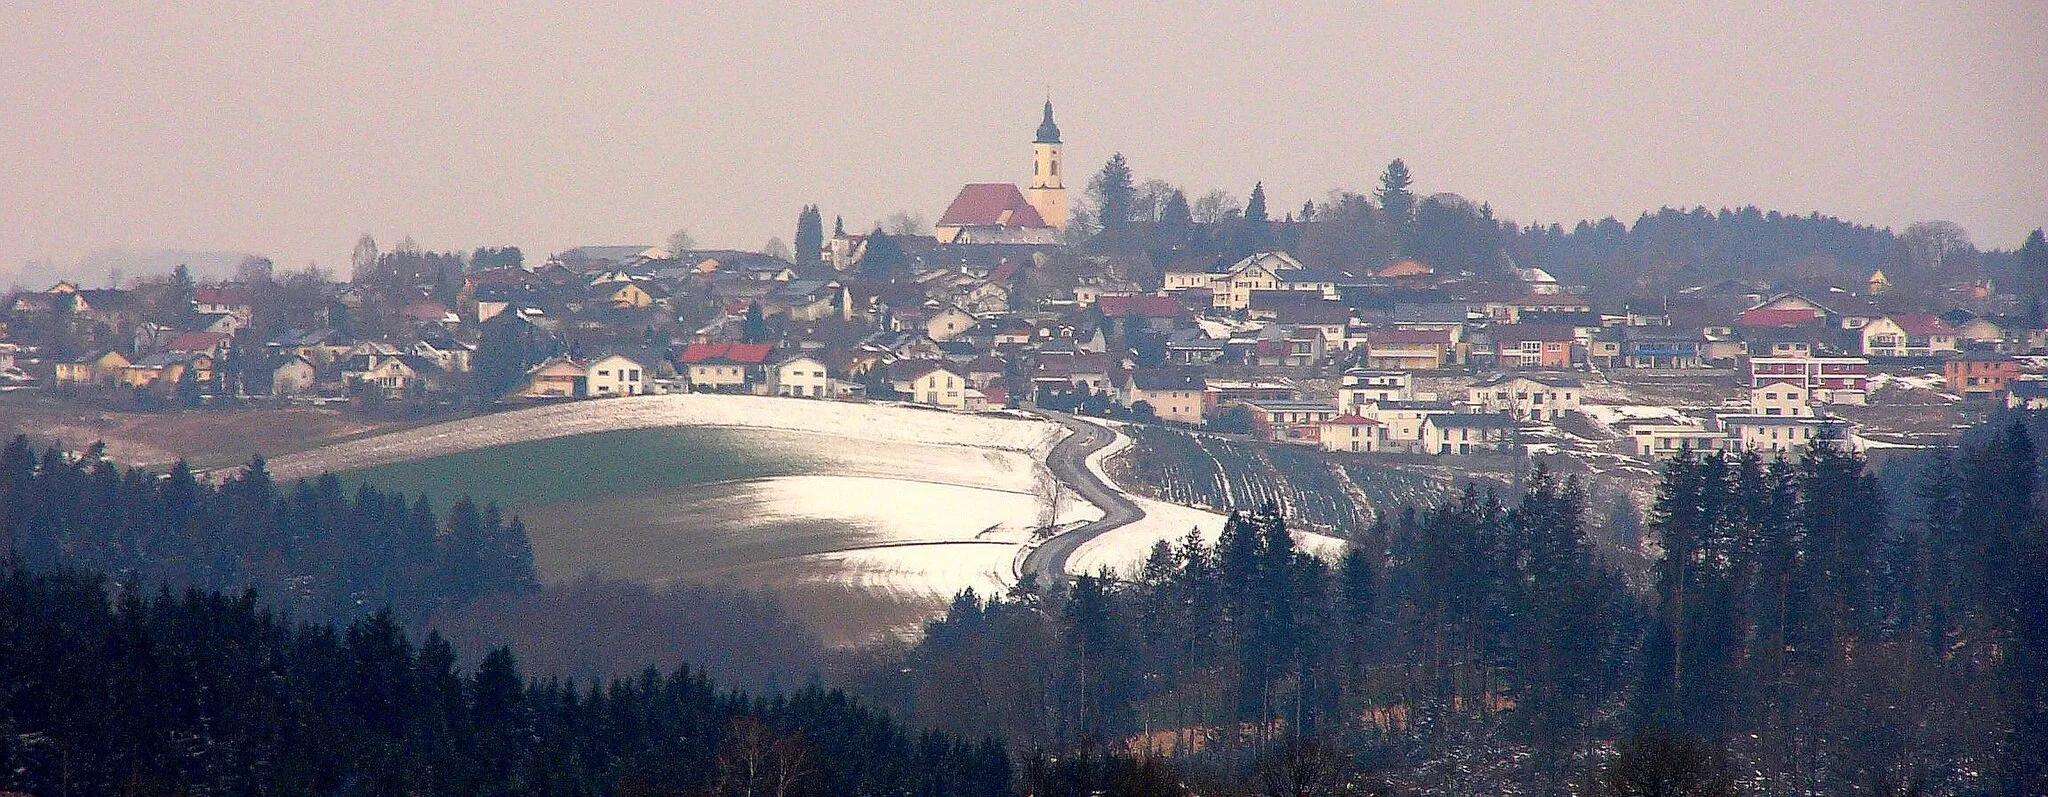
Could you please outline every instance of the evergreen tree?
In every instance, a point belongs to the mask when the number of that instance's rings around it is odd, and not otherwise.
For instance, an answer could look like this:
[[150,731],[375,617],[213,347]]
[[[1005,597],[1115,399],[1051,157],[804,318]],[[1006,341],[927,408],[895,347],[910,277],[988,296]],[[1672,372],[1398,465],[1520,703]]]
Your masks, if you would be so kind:
[[1132,169],[1119,151],[1113,155],[1090,181],[1088,191],[1095,205],[1095,219],[1102,234],[1114,239],[1128,232],[1136,217],[1136,192]]
[[877,280],[889,280],[909,268],[909,261],[895,237],[885,234],[878,225],[867,237],[865,251],[859,262],[859,269],[865,278]]
[[759,301],[751,301],[748,306],[742,327],[742,341],[748,343],[759,343],[767,340],[769,336],[768,327]]
[[1396,158],[1387,165],[1380,179],[1380,186],[1374,194],[1381,208],[1397,226],[1404,227],[1412,221],[1417,199],[1411,192],[1412,178],[1403,160]]
[[807,205],[800,212],[795,235],[793,239],[795,248],[794,257],[797,264],[801,266],[808,266],[821,260],[823,249],[823,231],[820,211],[816,205]]

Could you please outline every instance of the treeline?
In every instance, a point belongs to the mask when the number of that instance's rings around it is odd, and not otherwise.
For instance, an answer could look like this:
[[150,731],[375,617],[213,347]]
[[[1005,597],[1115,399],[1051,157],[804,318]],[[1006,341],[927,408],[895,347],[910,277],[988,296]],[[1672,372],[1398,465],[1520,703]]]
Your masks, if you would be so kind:
[[2048,287],[2048,247],[2037,230],[2026,239],[1980,251],[1961,227],[1946,221],[1919,222],[1897,231],[1812,212],[1801,215],[1747,206],[1718,209],[1665,207],[1642,213],[1632,222],[1610,217],[1571,224],[1521,223],[1497,216],[1491,206],[1451,193],[1417,193],[1409,167],[1399,158],[1389,163],[1370,192],[1335,190],[1322,200],[1269,211],[1263,187],[1255,186],[1246,202],[1218,190],[1191,201],[1181,189],[1156,179],[1138,182],[1132,165],[1118,153],[1092,177],[1075,225],[1091,250],[1128,254],[1149,253],[1155,267],[1189,255],[1235,258],[1263,248],[1285,248],[1312,266],[1376,269],[1401,258],[1416,258],[1443,273],[1469,272],[1483,279],[1512,279],[1511,268],[1544,268],[1565,282],[1588,285],[1595,296],[1661,298],[1681,288],[1734,278],[1807,285],[1859,286],[1873,271],[1884,270],[1896,290],[1927,298],[1938,285],[1990,277],[2000,291],[2038,299]]
[[53,447],[38,455],[23,436],[0,448],[0,550],[11,551],[25,567],[41,569],[63,566],[104,573],[123,584],[261,591],[278,608],[304,619],[346,621],[389,607],[410,627],[417,627],[438,611],[457,609],[485,596],[532,593],[539,589],[526,530],[518,518],[504,518],[494,505],[480,508],[465,498],[454,502],[443,521],[424,497],[411,498],[364,485],[350,494],[332,474],[282,487],[274,482],[259,456],[243,470],[216,483],[200,479],[182,460],[161,476],[137,469],[120,470],[94,447],[75,457]]
[[1632,593],[1588,545],[1584,490],[1538,468],[1511,501],[1474,490],[1366,531],[1333,563],[1298,549],[1273,508],[1235,514],[1213,546],[1192,534],[1179,545],[1159,545],[1136,573],[1075,578],[1068,590],[1019,589],[994,600],[967,593],[875,687],[916,720],[947,729],[996,728],[1019,746],[1101,745],[1244,763],[1316,739],[1413,784],[1468,792],[1515,784],[1559,794],[1600,770],[1613,740],[1651,732],[1703,740],[1732,759],[1751,785],[1802,794],[1852,791],[2041,793],[2048,785],[2048,544],[2035,491],[2038,457],[2018,426],[1920,477],[1905,514],[1889,503],[1859,457],[1822,446],[1791,462],[1766,463],[1754,455],[1685,456],[1668,465],[1650,525],[1663,546],[1649,595]]
[[129,589],[110,597],[100,579],[65,570],[34,574],[10,562],[0,565],[0,789],[40,795],[310,794],[412,795],[1007,795],[1012,777],[1008,756],[999,741],[970,742],[937,733],[916,734],[840,692],[814,687],[768,699],[722,690],[687,667],[603,683],[527,679],[507,648],[491,652],[471,671],[459,666],[450,644],[432,633],[416,648],[387,611],[346,625],[288,625],[246,593],[239,597],[196,591],[145,598]]
[[1857,457],[1819,449],[1792,465],[1740,458],[1680,456],[1666,468],[1652,520],[1663,546],[1636,704],[1639,717],[1723,740],[1777,784],[1799,792],[2048,792],[2048,535],[2043,523],[2037,451],[2023,426],[2016,424],[1953,455],[1936,455],[1902,495],[1886,494]]

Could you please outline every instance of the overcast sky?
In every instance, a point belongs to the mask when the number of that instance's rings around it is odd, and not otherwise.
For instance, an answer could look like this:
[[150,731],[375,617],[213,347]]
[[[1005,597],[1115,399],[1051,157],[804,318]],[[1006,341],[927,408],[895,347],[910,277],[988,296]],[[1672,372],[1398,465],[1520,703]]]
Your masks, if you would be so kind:
[[1366,188],[1390,158],[1405,158],[1422,192],[1455,191],[1522,222],[1634,215],[1661,205],[1814,210],[1896,229],[1925,218],[1960,222],[1981,246],[2011,248],[2048,218],[2048,2],[1958,4],[1643,2],[1544,11],[1451,3],[1087,4],[1037,11],[1032,4],[951,3],[915,8],[806,4],[703,10],[679,3],[512,8],[513,3],[257,3],[229,11],[176,2],[118,11],[90,3],[25,0],[0,11],[0,277],[35,258],[67,263],[106,247],[255,251],[289,265],[343,266],[359,233],[440,249],[513,244],[536,256],[582,244],[656,244],[683,226],[703,245],[756,249],[772,236],[789,240],[799,206],[813,202],[861,229],[899,209],[935,218],[962,182],[1026,180],[1040,100],[1051,89],[1076,183],[1120,149],[1141,178],[1242,195],[1263,179],[1276,214],[1338,187]]

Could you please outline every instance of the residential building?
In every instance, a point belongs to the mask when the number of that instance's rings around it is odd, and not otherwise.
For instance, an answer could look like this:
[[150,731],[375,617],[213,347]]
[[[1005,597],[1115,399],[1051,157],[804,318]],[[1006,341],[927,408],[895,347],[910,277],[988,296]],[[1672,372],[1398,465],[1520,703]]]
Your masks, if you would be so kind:
[[1423,426],[1427,418],[1457,413],[1456,407],[1447,402],[1425,401],[1380,401],[1362,405],[1353,413],[1380,424],[1380,450],[1421,451],[1424,439]]
[[1448,413],[1428,416],[1422,422],[1422,448],[1426,453],[1463,455],[1479,453],[1512,451],[1515,444],[1516,426],[1513,420],[1503,415],[1485,414]]
[[1338,415],[1338,410],[1327,402],[1292,400],[1254,400],[1238,402],[1249,412],[1255,427],[1270,440],[1314,440],[1322,423]]
[[909,379],[907,392],[912,402],[956,410],[968,409],[970,389],[964,375],[956,371],[953,366],[936,362],[926,362]]
[[1371,369],[1412,371],[1421,370],[1436,370],[1453,364],[1451,331],[1437,329],[1372,329],[1367,334],[1366,366]]
[[131,360],[120,352],[110,350],[92,354],[74,361],[56,363],[54,380],[59,384],[108,384],[120,379],[127,368],[132,365]]
[[1880,317],[1861,328],[1862,353],[1867,357],[1931,357],[1958,350],[1957,331],[1936,316],[1925,314]]
[[1805,387],[1814,403],[1860,405],[1866,403],[1869,387],[1868,360],[1861,357],[1754,357],[1750,359],[1751,386],[1756,387],[1772,381],[1790,381]]
[[1574,345],[1576,337],[1572,327],[1508,324],[1493,326],[1491,330],[1495,343],[1499,367],[1506,368],[1558,370],[1570,368],[1574,363]]
[[1629,437],[1638,456],[1661,461],[1672,458],[1682,451],[1707,452],[1726,450],[1731,442],[1726,432],[1707,429],[1698,425],[1658,423],[1639,423],[1628,426]]
[[703,391],[730,391],[763,381],[762,369],[774,345],[769,343],[744,343],[721,342],[717,343],[694,343],[687,346],[678,358],[679,370],[685,375],[692,390]]
[[1381,423],[1353,414],[1346,414],[1327,419],[1319,423],[1318,446],[1327,451],[1370,452],[1380,450],[1386,439],[1386,427]]
[[1118,402],[1129,409],[1141,402],[1147,404],[1160,419],[1189,424],[1202,423],[1208,408],[1206,381],[1201,373],[1169,369],[1138,369],[1125,376]]
[[598,359],[586,365],[585,391],[581,395],[592,397],[633,396],[647,393],[651,375],[645,372],[645,366],[637,360],[618,354],[612,354]]
[[2048,410],[2048,380],[2040,379],[2015,379],[2008,383],[2006,394],[2006,406],[2010,409],[2032,411],[2041,411]]
[[780,396],[811,397],[832,397],[834,393],[830,371],[825,363],[811,356],[800,355],[782,360],[770,370],[770,383],[773,394]]
[[1943,361],[1944,374],[1948,388],[1968,401],[1979,400],[2000,400],[2008,385],[2020,376],[2019,363],[2013,356],[1998,354],[1966,354]]
[[1553,374],[1517,374],[1497,376],[1479,381],[1468,388],[1468,402],[1487,413],[1505,414],[1513,418],[1537,421],[1554,420],[1580,407],[1583,396],[1583,383],[1575,377]]
[[1816,417],[1790,417],[1747,415],[1727,415],[1719,419],[1731,440],[1733,448],[1781,455],[1798,452],[1811,445],[1822,444],[1851,445],[1850,426],[1840,419]]
[[244,388],[261,388],[259,392],[276,397],[289,397],[313,394],[317,380],[317,369],[313,362],[302,355],[286,354],[266,360],[256,365],[245,380]]
[[1389,401],[1408,401],[1414,399],[1411,376],[1404,372],[1355,369],[1347,371],[1342,377],[1337,395],[1337,406],[1342,412],[1355,413],[1366,403]]
[[1811,391],[1800,382],[1788,380],[1773,380],[1751,388],[1749,401],[1750,413],[1763,416],[1812,417],[1816,414],[1812,405]]

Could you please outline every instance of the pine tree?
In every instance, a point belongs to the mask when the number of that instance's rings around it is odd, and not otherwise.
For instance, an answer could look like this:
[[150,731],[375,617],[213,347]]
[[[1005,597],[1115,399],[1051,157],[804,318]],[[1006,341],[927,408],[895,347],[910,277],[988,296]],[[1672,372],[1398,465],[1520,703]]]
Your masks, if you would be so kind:
[[1114,154],[1091,180],[1088,189],[1096,207],[1095,218],[1102,234],[1113,238],[1128,231],[1135,218],[1136,192],[1132,170],[1122,154],[1118,152]]
[[761,305],[758,301],[751,301],[748,306],[742,327],[742,341],[746,343],[758,343],[766,341],[769,335],[768,329]]
[[1390,162],[1383,172],[1375,196],[1381,208],[1398,227],[1405,228],[1413,219],[1417,199],[1410,191],[1412,178],[1403,160],[1397,158]]
[[794,257],[798,266],[808,266],[821,261],[823,249],[823,231],[820,211],[816,205],[807,205],[800,212],[795,235],[793,239],[795,248]]

